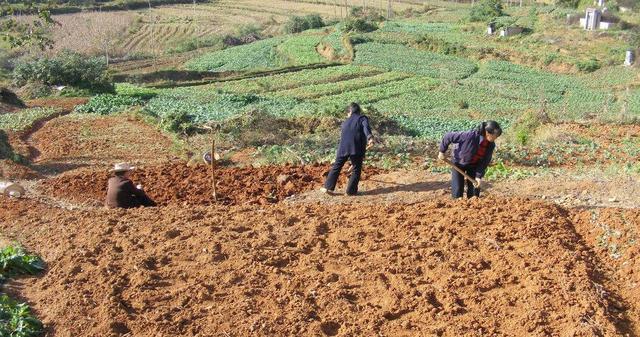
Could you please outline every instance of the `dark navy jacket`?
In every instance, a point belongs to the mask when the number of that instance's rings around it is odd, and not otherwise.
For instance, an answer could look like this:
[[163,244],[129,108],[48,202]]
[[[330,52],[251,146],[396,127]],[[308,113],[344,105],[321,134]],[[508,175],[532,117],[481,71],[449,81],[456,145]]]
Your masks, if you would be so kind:
[[372,135],[368,120],[368,117],[358,114],[353,114],[342,123],[341,132],[341,138],[337,153],[337,157],[352,156],[364,156],[366,151],[367,141]]
[[[440,146],[440,152],[445,153],[451,143],[457,144],[453,152],[453,162],[459,165],[465,166],[470,164],[474,156],[477,152],[480,144],[483,138],[481,134],[476,130],[470,130],[472,131],[454,132],[450,132],[445,135]],[[486,150],[485,156],[476,165],[476,178],[481,178],[483,177],[490,162],[495,148],[495,143],[490,142]]]

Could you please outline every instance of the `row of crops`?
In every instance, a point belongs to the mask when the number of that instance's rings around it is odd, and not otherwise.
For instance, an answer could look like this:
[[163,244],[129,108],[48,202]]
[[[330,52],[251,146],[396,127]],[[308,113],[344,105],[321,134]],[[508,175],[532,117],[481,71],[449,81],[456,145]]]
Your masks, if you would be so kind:
[[[372,33],[351,35],[355,46],[355,58],[350,65],[328,65],[320,69],[311,69],[234,81],[224,81],[200,87],[157,90],[145,96],[127,93],[126,86],[118,86],[118,95],[127,97],[108,101],[143,105],[143,111],[163,119],[187,119],[193,123],[220,121],[245,113],[258,111],[280,117],[294,118],[304,116],[341,116],[347,104],[355,102],[385,115],[416,136],[438,138],[447,130],[467,128],[483,119],[497,119],[508,125],[524,112],[544,109],[558,119],[578,119],[593,115],[618,115],[622,112],[633,115],[640,111],[640,91],[629,85],[638,80],[636,72],[627,69],[607,68],[593,74],[576,76],[555,74],[502,61],[476,62],[463,57],[418,49],[401,39],[387,42],[374,37],[378,34],[387,38],[408,37],[416,41],[428,34],[437,35],[438,41],[462,39],[464,34],[455,25],[440,23],[388,22],[379,30]],[[315,30],[300,34],[270,39],[213,53],[191,61],[187,65],[190,69],[219,71],[226,70],[272,69],[288,65],[319,63],[325,61],[316,50],[317,44],[330,44],[336,51],[344,49],[339,27],[332,31]],[[85,109],[100,112],[99,107],[106,104],[97,97]]]
[[29,108],[16,113],[8,114],[0,114],[0,130],[19,132],[30,128],[38,121],[49,118],[58,112],[51,108]]
[[325,36],[323,33],[317,32],[303,34],[284,37],[276,37],[203,55],[186,63],[186,69],[201,71],[235,71],[275,69],[286,66],[299,66],[326,62],[327,60],[318,53],[316,49]]

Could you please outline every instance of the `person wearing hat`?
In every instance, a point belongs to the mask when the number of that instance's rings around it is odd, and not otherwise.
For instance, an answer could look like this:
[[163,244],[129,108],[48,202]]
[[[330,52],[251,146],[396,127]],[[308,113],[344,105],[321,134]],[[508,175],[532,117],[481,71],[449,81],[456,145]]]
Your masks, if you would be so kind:
[[135,187],[130,179],[131,172],[136,168],[126,163],[118,163],[110,171],[115,175],[108,180],[107,194],[105,203],[108,208],[134,208],[144,206],[156,206],[156,203],[150,198],[146,194],[142,189],[141,185],[136,186]]

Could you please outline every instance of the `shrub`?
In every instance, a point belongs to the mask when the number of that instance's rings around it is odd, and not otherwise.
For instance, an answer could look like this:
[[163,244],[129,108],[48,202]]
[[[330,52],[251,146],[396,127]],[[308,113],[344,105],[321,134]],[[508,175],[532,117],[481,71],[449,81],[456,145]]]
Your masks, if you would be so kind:
[[378,29],[378,25],[374,22],[361,18],[357,18],[355,19],[349,19],[345,21],[342,28],[343,32],[357,32],[361,33],[370,32],[374,31]]
[[505,16],[503,8],[502,0],[482,0],[474,6],[473,6],[469,14],[469,20],[473,22],[490,21],[496,17]]
[[54,57],[45,57],[23,60],[17,63],[13,73],[14,81],[17,85],[22,86],[30,82],[40,82],[46,85],[64,85],[90,89],[97,92],[109,92],[113,90],[108,77],[106,60],[101,57],[87,57],[81,54],[69,51],[64,51]]
[[579,61],[575,64],[579,71],[586,72],[592,72],[597,70],[601,68],[601,63],[597,59],[593,58],[590,59],[585,61]]
[[18,92],[23,98],[28,99],[32,99],[44,97],[51,95],[52,92],[51,87],[39,81],[32,81],[34,82],[29,82],[20,88]]
[[304,16],[292,16],[286,24],[285,23],[284,29],[285,33],[291,34],[292,33],[298,33],[310,29],[320,28],[325,26],[324,22],[319,14],[311,14]]

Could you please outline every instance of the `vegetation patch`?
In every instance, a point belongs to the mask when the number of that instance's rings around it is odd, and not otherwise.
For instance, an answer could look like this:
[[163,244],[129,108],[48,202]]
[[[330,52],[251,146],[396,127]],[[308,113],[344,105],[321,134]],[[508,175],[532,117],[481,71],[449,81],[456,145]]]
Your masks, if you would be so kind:
[[46,119],[58,113],[54,108],[29,108],[16,113],[0,115],[0,130],[3,130],[16,132],[20,132],[30,128],[37,122],[41,120]]
[[143,105],[144,101],[143,99],[126,95],[101,94],[91,98],[88,103],[76,107],[74,111],[80,113],[94,113],[104,115],[112,114],[123,111],[135,105]]
[[[12,299],[6,294],[0,293],[0,335],[14,337],[34,337],[40,335],[43,327],[41,322],[32,315],[27,304],[18,302]],[[44,262],[37,256],[26,253],[21,247],[8,246],[0,250],[0,281],[4,282],[10,277],[14,277],[22,275],[34,275],[44,270],[45,266]]]
[[384,44],[374,42],[356,45],[356,53],[355,64],[364,64],[377,66],[389,70],[405,72],[437,78],[450,79],[460,79],[468,77],[477,71],[478,68],[476,64],[466,59],[457,57],[416,50],[405,46]]

